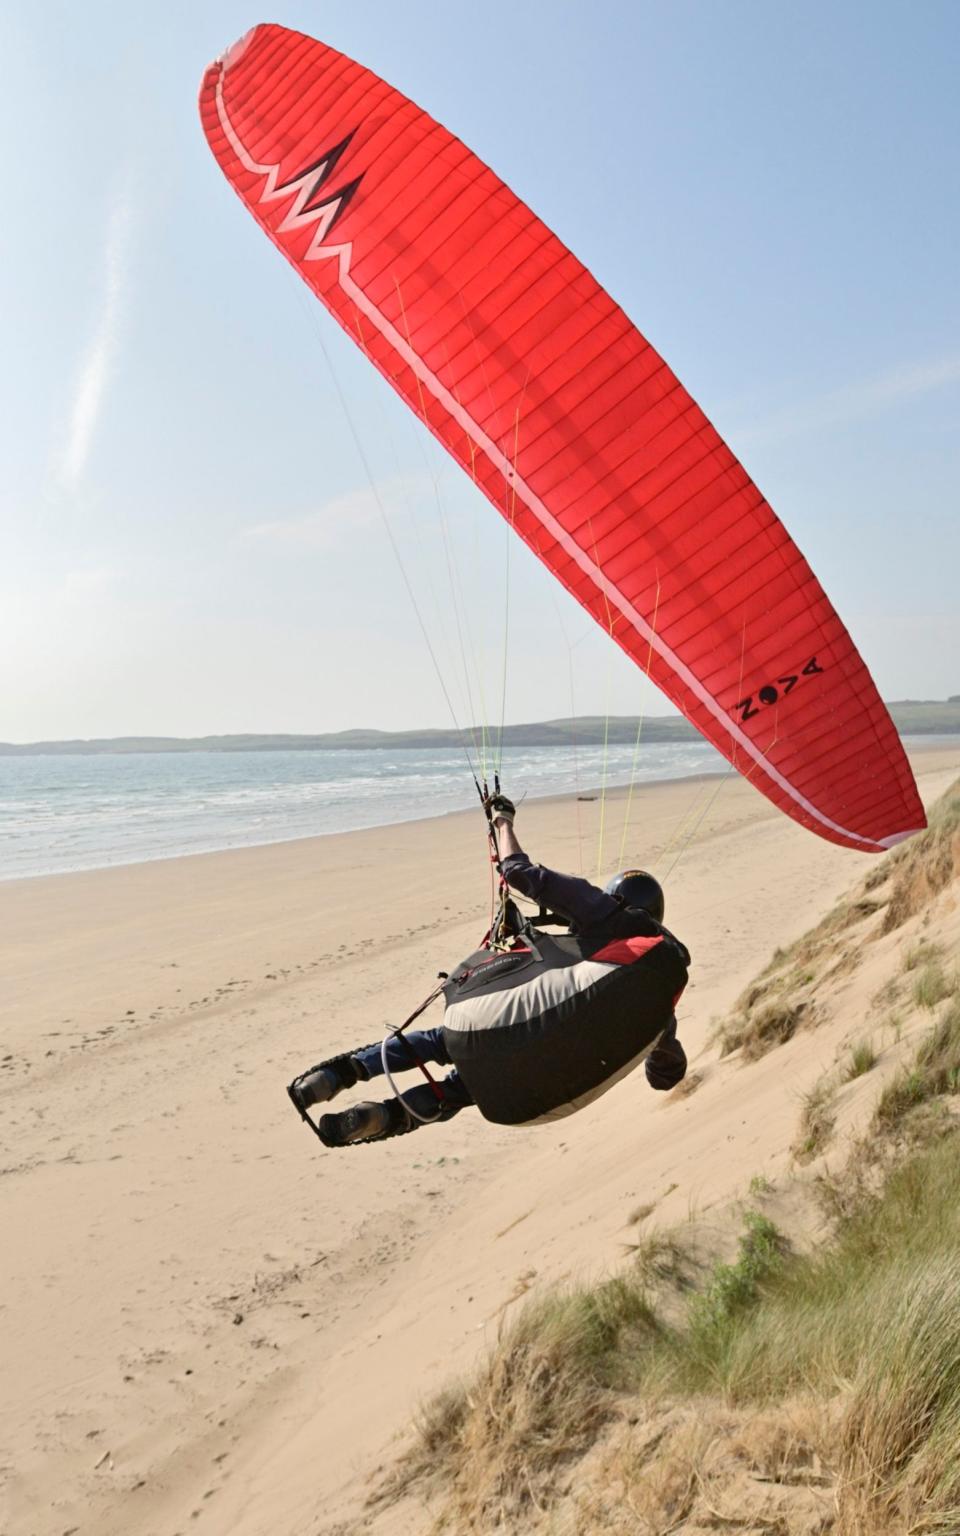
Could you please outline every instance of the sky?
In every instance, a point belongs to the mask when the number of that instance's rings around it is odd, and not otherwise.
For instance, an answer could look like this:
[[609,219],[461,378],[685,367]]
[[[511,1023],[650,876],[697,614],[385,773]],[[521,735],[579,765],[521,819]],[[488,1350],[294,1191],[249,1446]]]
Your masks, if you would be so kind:
[[960,694],[960,202],[960,7],[952,0],[631,0],[531,0],[281,3],[267,16],[236,0],[162,4],[8,0],[0,10],[0,130],[7,149],[0,261],[0,740],[443,726],[454,716],[518,721],[586,713],[669,713],[670,706],[529,554],[350,344],[254,225],[221,175],[200,130],[195,97],[204,66],[257,21],[274,20],[317,36],[382,74],[469,144],[574,250],[664,356],[737,453],[812,563],[888,699]]

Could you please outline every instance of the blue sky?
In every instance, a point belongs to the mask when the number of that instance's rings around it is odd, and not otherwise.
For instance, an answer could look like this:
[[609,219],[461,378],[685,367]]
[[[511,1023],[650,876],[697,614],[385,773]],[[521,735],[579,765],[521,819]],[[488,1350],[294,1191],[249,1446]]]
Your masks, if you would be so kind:
[[[371,488],[385,505],[457,711],[517,719],[668,706],[516,542],[509,559],[510,668],[501,703],[507,531],[337,330],[246,215],[209,154],[198,123],[195,96],[204,65],[258,20],[272,19],[319,36],[383,74],[457,133],[554,227],[667,358],[765,491],[825,584],[888,698],[960,694],[960,306],[957,286],[960,10],[953,0],[784,4],[747,0],[450,4],[288,3],[267,16],[231,0],[151,6],[8,2],[0,15],[0,125],[8,150],[0,286],[4,333],[0,396],[0,739],[442,725],[449,717]],[[449,535],[453,583],[437,524],[441,509]],[[457,605],[472,692],[461,675]]]

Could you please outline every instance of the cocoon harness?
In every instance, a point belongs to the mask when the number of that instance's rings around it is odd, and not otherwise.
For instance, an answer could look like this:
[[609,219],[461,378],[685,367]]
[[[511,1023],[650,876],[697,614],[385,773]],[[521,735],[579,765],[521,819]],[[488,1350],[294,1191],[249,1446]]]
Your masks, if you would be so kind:
[[443,1030],[447,1051],[485,1119],[502,1124],[529,1124],[563,1117],[593,1101],[626,1075],[650,1052],[671,1020],[676,1001],[686,985],[690,955],[682,944],[644,911],[626,908],[581,935],[553,936],[524,923],[515,947],[506,952],[477,951],[456,967],[444,984],[445,1010]]

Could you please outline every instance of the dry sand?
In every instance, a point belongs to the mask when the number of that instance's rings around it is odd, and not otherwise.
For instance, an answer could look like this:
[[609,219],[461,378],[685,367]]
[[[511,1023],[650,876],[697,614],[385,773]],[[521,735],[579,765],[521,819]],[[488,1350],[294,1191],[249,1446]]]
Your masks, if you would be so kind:
[[[624,1261],[636,1206],[654,1201],[665,1223],[732,1198],[754,1173],[787,1166],[801,1086],[820,1069],[824,1043],[814,1034],[791,1050],[789,1073],[775,1058],[739,1078],[706,1045],[710,1024],[777,947],[802,933],[867,866],[865,856],[827,844],[786,819],[740,779],[649,786],[634,797],[625,859],[669,870],[668,919],[695,957],[679,1032],[707,1085],[681,1103],[658,1100],[635,1075],[585,1113],[552,1127],[513,1131],[488,1125],[474,1112],[391,1143],[327,1154],[295,1117],[283,1084],[310,1062],[374,1038],[411,1008],[484,931],[490,902],[483,841],[475,813],[258,849],[0,884],[0,1099],[0,1371],[0,1531],[5,1536],[168,1536],[194,1530],[214,1536],[313,1536],[358,1513],[372,1472],[420,1399],[469,1366],[516,1299],[534,1284],[601,1273]],[[595,868],[599,804],[544,801],[524,806],[517,827],[530,853],[561,868]],[[914,753],[922,794],[930,804],[960,772],[960,746]],[[607,800],[604,865],[619,863],[624,796]],[[410,1511],[377,1531],[418,1529]]]

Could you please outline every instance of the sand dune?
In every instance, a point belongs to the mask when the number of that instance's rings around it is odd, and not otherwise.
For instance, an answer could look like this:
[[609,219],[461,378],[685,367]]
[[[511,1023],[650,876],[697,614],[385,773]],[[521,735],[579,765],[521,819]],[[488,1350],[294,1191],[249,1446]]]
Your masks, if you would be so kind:
[[[488,1126],[473,1112],[388,1145],[325,1154],[290,1110],[282,1085],[310,1061],[375,1038],[430,990],[435,972],[468,951],[485,928],[489,896],[482,831],[467,814],[292,844],[0,885],[2,1275],[0,1422],[1,1530],[11,1536],[167,1536],[190,1529],[233,1536],[326,1529],[356,1514],[370,1473],[419,1398],[468,1365],[515,1300],[536,1283],[601,1271],[622,1262],[632,1209],[655,1198],[664,1222],[729,1198],[757,1168],[787,1158],[795,1127],[797,1082],[825,1048],[814,1033],[792,1057],[789,1081],[774,1056],[743,1077],[722,1073],[709,1051],[705,1088],[680,1104],[658,1101],[635,1076],[581,1116],[552,1127],[516,1131]],[[625,858],[668,869],[669,920],[695,957],[680,1030],[695,1065],[715,1017],[775,948],[802,933],[866,867],[864,856],[824,843],[777,814],[749,785],[736,780],[651,786],[635,797]],[[530,853],[563,868],[595,868],[599,805],[553,801],[524,805],[517,826]],[[927,748],[913,759],[928,804],[957,776],[959,750]],[[604,864],[619,863],[623,796],[607,802]]]

